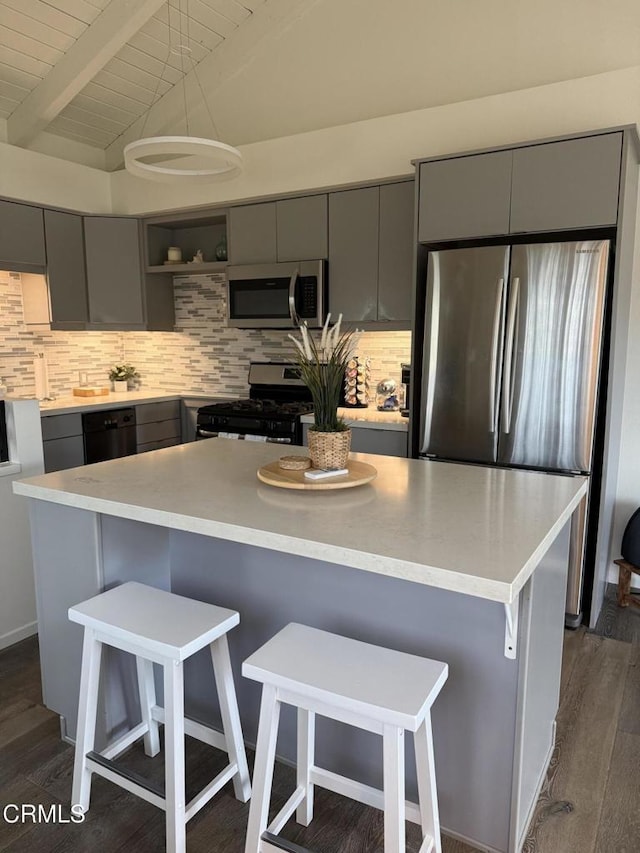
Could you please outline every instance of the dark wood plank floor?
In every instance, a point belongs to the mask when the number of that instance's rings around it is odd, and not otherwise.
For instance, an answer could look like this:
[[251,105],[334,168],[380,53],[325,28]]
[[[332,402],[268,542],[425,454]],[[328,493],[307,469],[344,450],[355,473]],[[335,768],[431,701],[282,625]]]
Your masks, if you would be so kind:
[[[638,853],[640,840],[640,610],[616,612],[608,599],[598,635],[580,631],[566,633],[561,703],[554,757],[524,846],[524,853]],[[10,803],[58,806],[63,817],[68,817],[73,749],[60,740],[58,718],[41,706],[37,642],[29,640],[0,653],[0,810]],[[161,853],[164,849],[164,816],[160,811],[99,778],[94,778],[91,808],[83,824],[58,824],[7,823],[0,812],[0,853],[126,853]],[[374,853],[383,849],[381,815],[374,810],[318,790],[314,822],[305,830],[291,821],[282,835],[319,853]],[[248,806],[236,802],[230,784],[188,825],[188,853],[243,853]],[[187,743],[187,769],[190,792],[195,793],[223,767],[224,757],[189,739]],[[126,755],[126,765],[158,781],[162,780],[162,756],[149,760],[138,746]],[[294,778],[292,769],[279,765],[275,777],[273,810],[280,808],[293,788]],[[446,837],[443,842],[444,853],[472,853],[472,848]],[[408,824],[408,850],[415,853],[421,845],[418,828]]]

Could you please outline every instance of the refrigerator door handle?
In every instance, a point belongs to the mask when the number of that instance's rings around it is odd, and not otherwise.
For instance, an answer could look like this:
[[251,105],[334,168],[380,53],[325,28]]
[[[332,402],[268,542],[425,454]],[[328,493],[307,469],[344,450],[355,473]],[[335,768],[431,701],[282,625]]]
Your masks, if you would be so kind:
[[503,404],[502,408],[503,416],[503,431],[506,435],[510,432],[513,401],[513,381],[514,365],[517,349],[515,338],[516,334],[516,324],[519,301],[520,279],[516,276],[512,282],[507,321],[504,382],[503,387]]
[[502,312],[504,296],[505,280],[502,276],[498,281],[499,288],[497,293],[494,316],[490,373],[491,377],[490,396],[489,431],[495,433],[498,427],[496,415],[497,411],[498,363],[498,357],[501,327]]

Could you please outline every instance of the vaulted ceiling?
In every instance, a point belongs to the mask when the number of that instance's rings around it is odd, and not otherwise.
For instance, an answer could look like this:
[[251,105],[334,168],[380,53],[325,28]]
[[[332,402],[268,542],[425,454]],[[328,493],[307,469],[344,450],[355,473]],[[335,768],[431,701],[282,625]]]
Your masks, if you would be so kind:
[[7,120],[7,141],[28,148],[41,131],[104,150],[107,169],[121,166],[123,145],[144,133],[185,132],[185,102],[193,135],[214,135],[236,145],[379,116],[480,97],[640,64],[640,2],[634,0],[374,0],[0,0],[0,117]]

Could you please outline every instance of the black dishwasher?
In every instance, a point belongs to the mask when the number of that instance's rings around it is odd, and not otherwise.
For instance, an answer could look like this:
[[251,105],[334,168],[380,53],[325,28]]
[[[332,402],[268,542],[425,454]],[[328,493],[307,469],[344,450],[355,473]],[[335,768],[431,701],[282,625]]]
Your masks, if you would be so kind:
[[133,407],[114,410],[103,410],[82,414],[85,464],[89,464],[136,454],[136,426],[135,411]]

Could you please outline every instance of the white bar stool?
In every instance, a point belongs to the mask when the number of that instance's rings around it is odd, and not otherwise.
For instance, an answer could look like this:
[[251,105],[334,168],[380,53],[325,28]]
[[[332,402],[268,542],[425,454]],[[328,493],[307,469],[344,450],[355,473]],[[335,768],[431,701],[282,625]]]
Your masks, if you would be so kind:
[[[70,608],[69,619],[85,626],[72,795],[72,804],[79,804],[85,813],[89,807],[92,774],[96,773],[166,811],[166,848],[169,853],[184,853],[186,846],[186,823],[232,778],[235,796],[244,803],[250,798],[251,789],[226,635],[240,620],[237,612],[187,598],[130,581]],[[101,653],[103,644],[135,654],[142,715],[142,722],[97,754],[94,747]],[[224,734],[184,717],[183,662],[208,644],[210,648],[221,711]],[[189,803],[185,805],[184,733],[228,753],[230,763]],[[146,755],[155,756],[160,750],[159,723],[165,724],[165,792],[141,777],[119,767],[113,760],[143,735]],[[153,663],[163,666],[164,686],[164,709],[156,704]]]
[[[441,853],[441,847],[430,712],[430,708],[448,677],[448,664],[364,643],[298,624],[289,624],[243,663],[243,676],[263,683],[254,772],[245,853],[260,853],[303,850],[276,837],[295,811],[297,823],[307,826],[312,819],[314,789],[316,785],[384,811],[384,853],[405,853],[405,818],[422,826],[423,840],[419,853]],[[315,713],[382,735],[383,739],[384,785],[383,792],[317,766],[314,757]],[[298,707],[297,764],[297,788],[271,823],[267,825],[281,702]],[[414,732],[419,800],[419,805],[405,801],[404,731]]]

